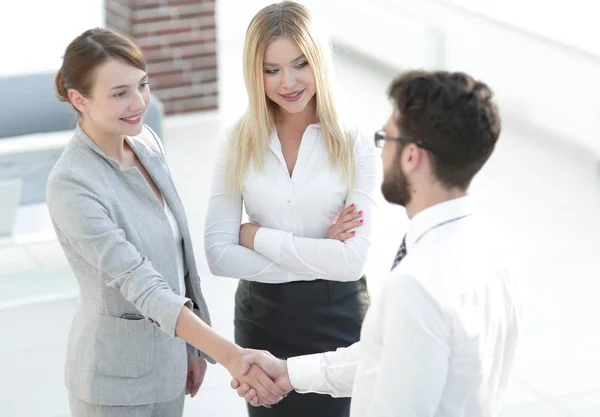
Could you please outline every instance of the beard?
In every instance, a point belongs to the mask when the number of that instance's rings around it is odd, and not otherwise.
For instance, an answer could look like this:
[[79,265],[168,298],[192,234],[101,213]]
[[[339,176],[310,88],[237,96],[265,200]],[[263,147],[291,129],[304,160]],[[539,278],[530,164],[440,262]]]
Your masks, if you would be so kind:
[[410,189],[411,187],[409,182],[399,166],[396,166],[391,172],[386,175],[384,173],[384,178],[382,183],[381,190],[384,197],[389,203],[396,204],[405,207],[411,202],[411,196]]

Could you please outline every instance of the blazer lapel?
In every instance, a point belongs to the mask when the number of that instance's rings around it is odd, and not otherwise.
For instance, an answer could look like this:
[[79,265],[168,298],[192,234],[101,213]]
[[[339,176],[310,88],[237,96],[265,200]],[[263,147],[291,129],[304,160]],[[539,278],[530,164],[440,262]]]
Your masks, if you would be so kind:
[[[193,300],[194,308],[198,310],[200,318],[210,325],[210,315],[200,285],[200,280],[195,262],[192,241],[184,209],[169,172],[166,162],[160,153],[152,152],[146,145],[135,138],[129,138],[128,142],[148,172],[163,195],[164,199],[171,209],[175,217],[181,232],[183,240],[185,257],[184,261],[187,268],[186,285],[186,295]],[[207,357],[208,362],[215,363],[213,359]]]
[[184,209],[169,172],[166,163],[163,158],[152,152],[143,144],[134,138],[129,138],[128,142],[159,189],[174,215],[180,230],[184,242],[185,262],[189,272],[196,274],[196,270],[190,233]]

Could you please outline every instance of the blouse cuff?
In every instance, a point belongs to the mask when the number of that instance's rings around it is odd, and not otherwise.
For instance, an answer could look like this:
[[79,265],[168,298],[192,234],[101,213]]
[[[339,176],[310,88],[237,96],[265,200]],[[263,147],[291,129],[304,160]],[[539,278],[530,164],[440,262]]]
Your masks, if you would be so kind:
[[255,235],[254,244],[254,250],[273,262],[279,264],[281,248],[283,239],[286,233],[278,230],[260,227]]

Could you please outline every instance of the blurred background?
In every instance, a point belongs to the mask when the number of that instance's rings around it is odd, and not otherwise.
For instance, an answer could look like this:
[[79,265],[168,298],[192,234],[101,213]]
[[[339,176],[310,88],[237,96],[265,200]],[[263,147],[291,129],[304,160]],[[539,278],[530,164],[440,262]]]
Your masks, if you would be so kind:
[[[525,272],[526,316],[516,361],[501,417],[600,417],[600,287],[599,278],[600,219],[599,142],[600,118],[600,31],[591,1],[582,0],[551,2],[538,0],[300,0],[326,23],[334,44],[337,99],[347,117],[368,132],[380,129],[391,112],[385,91],[393,76],[405,69],[420,68],[465,71],[493,88],[503,116],[503,132],[495,153],[472,186],[472,194],[501,231],[509,236]],[[53,233],[45,205],[46,176],[74,130],[75,119],[67,106],[53,99],[53,78],[67,44],[84,30],[98,26],[112,27],[130,37],[145,50],[154,98],[146,120],[163,138],[173,176],[187,211],[206,297],[217,329],[233,340],[233,295],[237,280],[211,276],[203,257],[203,227],[216,137],[221,128],[238,118],[247,104],[242,71],[242,49],[245,30],[254,13],[272,1],[244,0],[31,0],[24,2],[6,0],[0,5],[0,342],[0,417],[69,416],[63,369],[67,334],[78,300],[78,287]],[[387,271],[408,222],[404,210],[386,204],[381,196],[374,241],[366,271],[370,288],[375,291]],[[245,405],[229,387],[228,373],[220,367],[211,366],[198,396],[186,402],[185,416],[245,416]]]

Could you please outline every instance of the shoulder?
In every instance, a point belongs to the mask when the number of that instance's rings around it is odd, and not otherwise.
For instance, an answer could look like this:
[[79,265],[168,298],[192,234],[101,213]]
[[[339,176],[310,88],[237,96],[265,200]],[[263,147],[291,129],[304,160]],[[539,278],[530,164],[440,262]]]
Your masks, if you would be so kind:
[[80,183],[98,174],[98,168],[99,158],[96,153],[86,146],[82,144],[74,134],[73,138],[68,143],[50,172],[47,183],[47,190],[51,191],[61,184],[70,182],[75,183]]
[[411,272],[397,268],[385,281],[382,287],[383,298],[388,308],[408,310],[420,314],[424,314],[428,311],[435,311],[444,315],[450,311],[450,305],[438,287],[430,285],[427,278]]
[[445,310],[450,310],[453,295],[456,291],[456,276],[455,269],[457,265],[443,250],[444,246],[436,245],[429,247],[426,242],[419,242],[391,273],[387,282],[386,291],[396,298],[400,297],[403,301],[407,297],[415,300],[419,299],[441,307]]
[[374,155],[377,149],[374,145],[373,135],[368,133],[365,129],[354,127],[347,130],[350,138],[353,144],[355,155],[358,157],[369,155]]
[[231,155],[229,150],[236,147],[236,140],[239,139],[235,136],[234,132],[239,131],[239,126],[240,122],[239,120],[234,123],[229,123],[221,126],[218,132],[215,143],[215,154],[220,158],[229,158]]
[[224,142],[228,143],[233,139],[232,136],[233,132],[238,128],[241,122],[241,120],[232,123],[228,123],[221,126],[219,130],[217,140],[220,142]]

